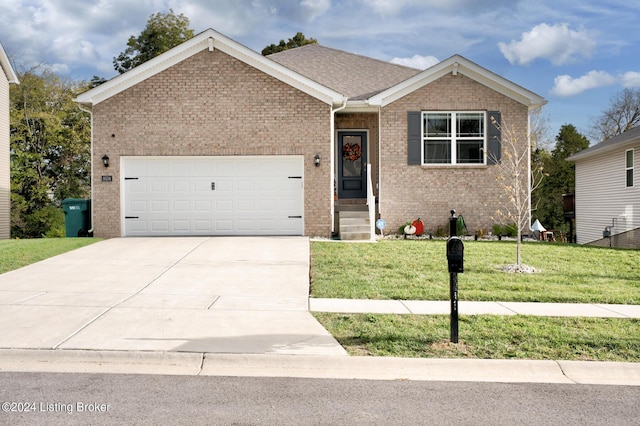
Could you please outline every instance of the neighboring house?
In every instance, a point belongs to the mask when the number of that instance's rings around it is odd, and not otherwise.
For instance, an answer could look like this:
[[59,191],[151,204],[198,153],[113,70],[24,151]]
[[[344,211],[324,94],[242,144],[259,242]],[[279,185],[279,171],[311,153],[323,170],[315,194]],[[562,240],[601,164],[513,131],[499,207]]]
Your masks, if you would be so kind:
[[[157,235],[298,235],[370,239],[375,216],[387,220],[386,232],[395,232],[403,223],[421,217],[428,231],[446,227],[452,207],[464,216],[469,229],[491,229],[502,192],[493,159],[500,156],[499,134],[490,121],[492,116],[517,128],[519,140],[528,141],[528,112],[545,104],[545,99],[457,55],[423,71],[312,44],[265,57],[210,29],[136,68],[78,96],[76,101],[93,113],[93,229],[95,236],[108,237]],[[363,219],[353,218],[360,214],[349,210],[365,210]]]
[[9,84],[18,84],[18,79],[1,44],[0,45],[0,152],[0,239],[6,239],[10,238],[10,107]]
[[594,146],[572,155],[568,160],[575,162],[576,176],[575,207],[577,243],[584,244],[640,249],[640,125]]

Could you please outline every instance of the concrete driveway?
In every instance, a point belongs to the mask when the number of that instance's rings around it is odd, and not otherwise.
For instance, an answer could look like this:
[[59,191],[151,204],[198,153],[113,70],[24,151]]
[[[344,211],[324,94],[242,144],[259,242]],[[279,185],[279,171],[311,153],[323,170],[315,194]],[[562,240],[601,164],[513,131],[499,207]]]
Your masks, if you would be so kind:
[[265,354],[346,355],[345,351],[308,311],[309,263],[309,240],[303,237],[194,237],[190,238],[135,238],[106,240],[0,276],[0,348],[27,349],[66,349]]

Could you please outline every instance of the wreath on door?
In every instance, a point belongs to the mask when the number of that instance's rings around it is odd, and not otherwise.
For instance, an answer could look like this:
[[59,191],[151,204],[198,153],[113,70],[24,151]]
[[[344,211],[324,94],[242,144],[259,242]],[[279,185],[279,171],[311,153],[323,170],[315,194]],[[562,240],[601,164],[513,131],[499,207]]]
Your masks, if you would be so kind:
[[342,154],[343,152],[343,160],[347,160],[353,162],[354,162],[361,158],[361,146],[356,143],[351,144],[347,143],[343,147]]

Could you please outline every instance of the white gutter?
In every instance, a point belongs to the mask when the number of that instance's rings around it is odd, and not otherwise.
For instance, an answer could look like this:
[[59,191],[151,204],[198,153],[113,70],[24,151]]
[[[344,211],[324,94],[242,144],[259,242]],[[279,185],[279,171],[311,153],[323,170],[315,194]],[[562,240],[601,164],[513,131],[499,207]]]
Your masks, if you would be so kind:
[[[93,204],[94,185],[93,170],[94,151],[93,148],[93,115],[92,110],[84,108],[82,104],[78,104],[79,109],[90,114],[91,139],[90,152],[90,176],[91,186],[90,195],[91,203]],[[91,209],[91,223],[90,228],[87,232],[89,236],[93,233],[94,217],[94,209],[92,204]]]
[[346,108],[347,104],[348,98],[344,96],[342,105],[336,108],[331,107],[330,132],[331,132],[330,139],[330,164],[332,179],[330,179],[330,193],[331,229],[332,234],[335,233],[335,197],[334,195],[336,190],[335,186],[337,178],[335,151],[335,114],[340,111]]

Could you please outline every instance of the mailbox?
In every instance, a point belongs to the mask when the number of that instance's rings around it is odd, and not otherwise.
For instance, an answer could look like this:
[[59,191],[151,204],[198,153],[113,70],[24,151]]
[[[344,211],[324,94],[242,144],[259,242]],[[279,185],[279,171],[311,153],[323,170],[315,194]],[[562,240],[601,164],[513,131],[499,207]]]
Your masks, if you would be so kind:
[[464,253],[464,245],[462,240],[458,236],[454,236],[449,238],[447,242],[447,248],[446,252],[448,263],[448,267],[449,273],[463,273]]

